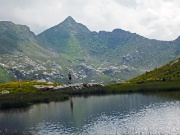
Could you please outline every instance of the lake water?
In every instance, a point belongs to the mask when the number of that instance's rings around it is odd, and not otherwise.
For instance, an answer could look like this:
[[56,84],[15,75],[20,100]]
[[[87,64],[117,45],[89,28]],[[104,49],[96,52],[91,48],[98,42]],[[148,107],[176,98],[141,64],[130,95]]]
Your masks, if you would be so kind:
[[79,97],[75,97],[68,101],[62,102],[52,102],[48,104],[42,104],[34,105],[29,108],[22,109],[16,110],[0,111],[0,134],[9,133],[9,132],[14,133],[26,133],[36,135],[112,135],[131,134],[135,135],[144,134],[159,134],[176,135],[180,133],[180,92],[164,92],[166,93],[146,94],[132,94],[110,95],[101,96]]

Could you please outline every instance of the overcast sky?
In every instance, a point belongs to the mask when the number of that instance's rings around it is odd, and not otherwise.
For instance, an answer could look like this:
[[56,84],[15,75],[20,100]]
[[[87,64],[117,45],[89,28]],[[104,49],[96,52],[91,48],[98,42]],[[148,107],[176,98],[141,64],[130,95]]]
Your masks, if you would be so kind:
[[107,31],[111,31],[116,28],[118,28],[135,33],[139,34],[148,38],[162,40],[173,40],[180,36],[180,0],[0,0],[0,21],[11,21],[17,24],[21,24],[26,25],[36,34],[37,34],[53,26],[58,24],[62,21],[69,16],[72,16],[76,21],[85,25],[92,31],[99,31],[103,30]]

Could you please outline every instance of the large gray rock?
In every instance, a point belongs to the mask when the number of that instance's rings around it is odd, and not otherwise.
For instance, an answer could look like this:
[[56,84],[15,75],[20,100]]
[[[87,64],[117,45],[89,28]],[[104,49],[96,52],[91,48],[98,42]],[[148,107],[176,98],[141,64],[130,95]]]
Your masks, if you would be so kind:
[[73,90],[78,89],[86,89],[93,88],[101,86],[104,86],[102,84],[92,83],[76,83],[74,84],[62,85],[54,87],[55,86],[40,85],[34,85],[34,87],[42,91],[51,90],[65,90],[69,89]]
[[1,90],[1,94],[9,94],[11,92],[7,90],[3,90],[2,92]]
[[34,85],[34,87],[42,91],[53,90],[54,90],[54,86],[41,85]]

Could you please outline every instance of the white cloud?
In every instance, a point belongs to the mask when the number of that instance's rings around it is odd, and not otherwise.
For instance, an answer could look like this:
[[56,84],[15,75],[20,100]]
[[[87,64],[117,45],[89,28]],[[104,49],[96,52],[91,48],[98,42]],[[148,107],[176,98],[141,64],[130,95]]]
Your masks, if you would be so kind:
[[149,38],[153,38],[163,40],[173,40],[179,36],[180,34],[179,30],[180,26],[180,0],[77,0],[32,0],[28,1],[24,0],[0,0],[0,20],[6,20],[25,25],[29,26],[36,34],[41,32],[46,29],[51,27],[63,21],[66,17],[71,16],[78,22],[82,23],[87,26],[90,30],[95,31],[103,30],[107,31],[111,31],[116,28],[119,28],[142,35]]

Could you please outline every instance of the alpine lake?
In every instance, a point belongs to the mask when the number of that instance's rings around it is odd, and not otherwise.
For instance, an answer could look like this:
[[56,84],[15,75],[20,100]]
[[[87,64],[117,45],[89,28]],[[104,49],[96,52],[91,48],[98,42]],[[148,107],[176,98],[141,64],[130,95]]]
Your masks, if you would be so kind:
[[103,95],[83,97],[72,97],[70,100],[62,102],[51,102],[47,104],[39,104],[33,105],[27,108],[4,110],[0,110],[0,134],[5,134],[17,135],[21,134],[26,135],[152,135],[150,134],[176,135],[180,133],[180,91],[172,91],[170,92],[139,93],[131,93],[112,95]]

